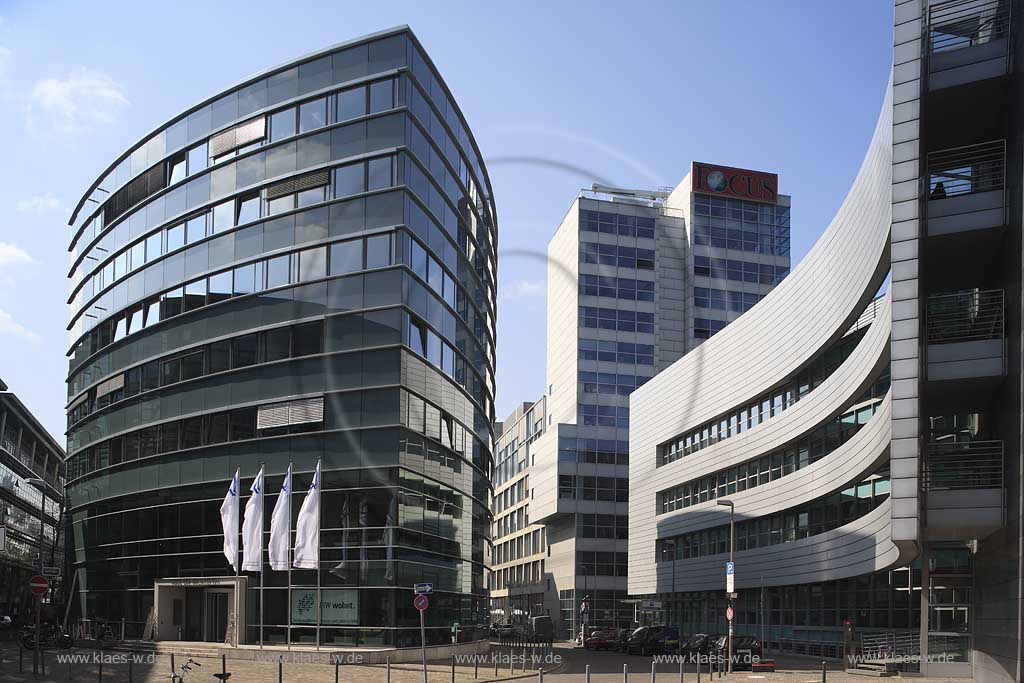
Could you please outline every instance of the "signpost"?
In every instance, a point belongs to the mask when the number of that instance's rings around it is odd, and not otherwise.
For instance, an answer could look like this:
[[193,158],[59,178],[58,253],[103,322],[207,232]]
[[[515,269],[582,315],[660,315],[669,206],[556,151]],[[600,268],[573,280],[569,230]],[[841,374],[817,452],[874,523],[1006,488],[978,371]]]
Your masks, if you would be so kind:
[[29,587],[32,593],[36,598],[36,608],[34,637],[33,660],[33,672],[36,673],[39,667],[38,661],[41,656],[41,605],[43,597],[49,589],[49,583],[48,579],[42,576],[36,575],[31,578],[29,582]]
[[428,683],[427,663],[425,649],[425,612],[429,605],[429,600],[427,594],[418,592],[421,586],[427,586],[428,592],[432,590],[432,584],[416,584],[414,587],[417,593],[414,598],[413,605],[419,612],[421,639],[421,653],[424,679],[424,683]]
[[[732,674],[733,664],[732,660],[733,646],[732,648],[734,631],[733,624],[733,612],[732,601],[735,591],[735,564],[731,559],[726,564],[726,591],[729,597],[729,605],[726,612],[728,624],[728,672]],[[732,556],[732,541],[730,541],[730,559]]]

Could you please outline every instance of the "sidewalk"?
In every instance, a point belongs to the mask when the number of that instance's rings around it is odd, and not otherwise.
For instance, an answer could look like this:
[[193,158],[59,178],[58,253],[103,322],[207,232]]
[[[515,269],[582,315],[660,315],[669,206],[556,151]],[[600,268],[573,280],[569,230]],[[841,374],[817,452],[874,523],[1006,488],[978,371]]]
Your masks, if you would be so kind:
[[[95,681],[106,683],[166,683],[171,680],[171,656],[155,653],[134,654],[109,650],[79,649],[45,652],[45,677],[32,675],[32,651],[23,651],[22,669],[19,673],[17,643],[0,643],[0,683],[59,683],[67,681],[74,683],[91,683]],[[342,664],[337,667],[322,663],[329,652],[311,653],[310,662],[277,663],[272,652],[257,660],[227,660],[226,667],[231,674],[231,683],[330,683],[337,681],[365,683],[424,683],[422,667],[407,663],[392,665],[389,674],[387,665]],[[520,655],[509,661],[507,650],[481,655],[475,660],[468,656],[453,668],[450,663],[428,662],[428,683],[472,683],[476,681],[500,681],[538,677],[532,662],[527,661],[524,672]],[[222,672],[222,660],[218,657],[195,657],[192,671],[185,673],[182,683],[207,683],[216,681],[213,674]],[[178,674],[187,657],[176,656],[173,661]],[[495,676],[495,660],[499,666]]]

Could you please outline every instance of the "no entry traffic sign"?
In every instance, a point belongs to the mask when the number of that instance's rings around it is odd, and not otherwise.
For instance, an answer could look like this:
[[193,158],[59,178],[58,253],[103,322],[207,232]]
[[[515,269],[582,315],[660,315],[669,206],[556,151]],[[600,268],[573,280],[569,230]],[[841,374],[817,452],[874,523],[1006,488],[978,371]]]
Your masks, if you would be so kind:
[[429,600],[426,595],[420,594],[422,595],[416,595],[413,602],[414,607],[421,612],[426,610],[429,604]]
[[38,575],[31,578],[29,584],[31,591],[34,595],[41,596],[47,592],[49,588],[49,582],[47,578]]

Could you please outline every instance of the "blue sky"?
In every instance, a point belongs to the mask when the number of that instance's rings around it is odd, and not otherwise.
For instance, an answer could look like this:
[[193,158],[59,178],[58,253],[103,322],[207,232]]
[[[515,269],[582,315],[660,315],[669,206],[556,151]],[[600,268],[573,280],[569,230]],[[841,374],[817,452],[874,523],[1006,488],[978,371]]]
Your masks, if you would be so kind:
[[793,196],[793,255],[795,263],[823,231],[857,171],[882,100],[891,60],[891,0],[604,2],[261,2],[80,3],[0,0],[0,141],[5,153],[0,194],[0,375],[61,441],[64,425],[68,214],[84,190],[121,152],[178,112],[251,74],[328,45],[399,24],[410,24],[443,74],[465,114],[486,159],[497,199],[499,222],[498,414],[503,418],[519,401],[535,398],[544,390],[544,247],[579,189],[600,178],[628,187],[675,186],[694,159],[778,172],[782,192]]

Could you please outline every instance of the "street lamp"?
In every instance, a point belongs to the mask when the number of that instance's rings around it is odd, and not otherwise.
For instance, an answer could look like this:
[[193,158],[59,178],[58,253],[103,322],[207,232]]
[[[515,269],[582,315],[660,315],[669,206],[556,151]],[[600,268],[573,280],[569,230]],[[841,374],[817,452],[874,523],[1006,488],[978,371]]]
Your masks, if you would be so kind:
[[[42,566],[43,547],[45,534],[44,529],[46,486],[46,482],[40,478],[26,478],[24,482],[40,490],[41,495],[40,510],[40,528],[38,548],[39,565]],[[41,651],[41,606],[43,595],[38,595],[36,601],[35,630],[35,646],[33,652],[33,674],[39,670],[39,659]]]
[[[730,524],[729,558],[730,564],[734,562],[734,519],[735,505],[731,500],[725,499],[717,499],[717,505],[726,506],[730,509]],[[732,656],[733,646],[733,636],[734,630],[733,623],[733,619],[728,619],[728,647],[727,654],[728,658],[727,669],[727,673],[731,674],[733,669],[733,660]],[[728,593],[728,605],[731,611],[733,605],[733,592]],[[735,571],[733,564],[733,571]]]

